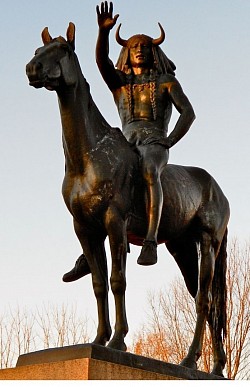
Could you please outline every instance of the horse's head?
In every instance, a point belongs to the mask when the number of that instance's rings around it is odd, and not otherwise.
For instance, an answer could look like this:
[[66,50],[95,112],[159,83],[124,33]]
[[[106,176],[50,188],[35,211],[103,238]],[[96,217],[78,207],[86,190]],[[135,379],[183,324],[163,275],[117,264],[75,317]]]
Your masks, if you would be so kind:
[[66,36],[67,36],[67,40],[60,36],[53,39],[50,35],[46,26],[42,32],[42,40],[45,45],[37,49],[33,58],[26,66],[26,73],[29,79],[29,84],[37,88],[45,87],[49,90],[56,90],[61,87],[74,85],[76,82],[76,72],[73,66],[75,66],[74,56],[75,40],[75,27],[73,23],[69,23]]

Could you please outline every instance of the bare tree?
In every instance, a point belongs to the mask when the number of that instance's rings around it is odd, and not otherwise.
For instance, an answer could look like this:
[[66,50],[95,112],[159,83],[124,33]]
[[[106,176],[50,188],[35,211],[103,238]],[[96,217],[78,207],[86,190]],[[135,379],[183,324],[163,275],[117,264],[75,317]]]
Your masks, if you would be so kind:
[[26,310],[19,307],[4,312],[0,319],[0,368],[9,368],[15,366],[17,359],[19,355],[42,349],[76,344],[81,343],[85,343],[89,341],[88,326],[88,318],[80,318],[77,314],[77,309],[75,305],[70,307],[65,305],[59,306],[48,305],[36,310],[35,312]]
[[[158,294],[149,294],[148,298],[150,314],[147,317],[147,322],[140,331],[141,333],[135,335],[132,351],[138,354],[149,356],[177,364],[184,358],[186,354],[194,333],[196,311],[194,301],[187,291],[186,287],[182,278],[178,278],[171,284],[169,289],[160,291]],[[227,283],[228,296],[227,307],[227,333],[224,343],[227,355],[226,373],[229,379],[250,379],[250,312],[250,243],[246,243],[242,249],[239,243],[235,238],[230,244],[228,250],[228,260]],[[206,372],[210,372],[212,368],[212,348],[209,330],[207,326],[204,338],[203,352],[199,362],[199,368]]]
[[74,345],[80,343],[84,343],[89,341],[88,326],[88,318],[79,318],[77,315],[77,310],[76,306],[70,306],[64,304],[60,307],[51,305],[46,306],[45,305],[41,311],[37,311],[36,320],[41,329],[40,334],[40,338],[44,344],[44,348],[65,346],[66,345]]
[[0,367],[2,368],[6,368],[8,367],[12,364],[14,356],[12,349],[12,342],[13,326],[13,322],[7,322],[5,318],[1,315],[0,322]]
[[231,245],[229,256],[227,283],[228,296],[227,309],[228,316],[227,321],[227,334],[225,342],[227,357],[227,372],[229,377],[234,380],[238,373],[242,379],[249,379],[250,375],[250,369],[249,365],[250,355],[250,244],[246,243],[244,247],[240,248],[239,243],[235,239]]

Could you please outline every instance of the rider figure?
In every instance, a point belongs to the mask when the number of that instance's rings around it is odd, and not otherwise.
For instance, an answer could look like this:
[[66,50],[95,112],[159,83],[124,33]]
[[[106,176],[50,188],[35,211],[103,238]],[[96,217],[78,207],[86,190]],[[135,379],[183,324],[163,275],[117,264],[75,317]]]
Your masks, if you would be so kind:
[[[195,118],[194,110],[175,77],[175,66],[172,61],[168,59],[159,46],[165,40],[165,32],[159,23],[161,34],[157,40],[145,35],[136,35],[126,40],[120,37],[120,25],[116,31],[116,41],[123,47],[115,68],[109,57],[109,33],[116,23],[119,15],[113,16],[113,4],[105,1],[97,9],[99,31],[96,48],[96,61],[103,78],[113,95],[122,124],[122,132],[128,141],[137,151],[141,156],[142,173],[147,188],[148,200],[148,229],[139,258],[137,262],[142,265],[151,265],[157,263],[157,234],[160,221],[163,202],[163,197],[161,181],[161,173],[168,161],[169,153],[168,149],[174,145],[186,134]],[[72,281],[87,274],[83,255],[78,260],[74,269],[64,275],[64,282]],[[168,126],[172,111],[173,104],[180,115],[172,132],[167,136]]]

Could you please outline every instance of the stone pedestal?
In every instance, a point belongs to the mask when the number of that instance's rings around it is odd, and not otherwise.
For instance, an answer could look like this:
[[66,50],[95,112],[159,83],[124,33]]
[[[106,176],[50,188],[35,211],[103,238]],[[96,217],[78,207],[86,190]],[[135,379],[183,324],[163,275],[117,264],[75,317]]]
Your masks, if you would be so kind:
[[11,369],[6,369],[0,370],[0,380],[206,380],[223,379],[203,372],[191,370],[187,368],[140,356],[115,350],[92,344],[78,345],[44,350],[22,355],[18,359],[16,367]]

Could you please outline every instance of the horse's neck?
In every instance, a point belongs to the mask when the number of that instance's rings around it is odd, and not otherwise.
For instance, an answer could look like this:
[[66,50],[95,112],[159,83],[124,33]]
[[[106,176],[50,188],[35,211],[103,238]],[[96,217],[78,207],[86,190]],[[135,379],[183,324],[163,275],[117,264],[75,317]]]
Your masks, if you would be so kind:
[[81,73],[79,75],[79,83],[74,87],[67,87],[58,93],[63,133],[63,144],[67,169],[70,171],[77,173],[83,171],[88,161],[88,156],[93,148],[94,149],[107,133],[110,127],[106,122],[97,108],[93,101],[89,91],[89,86]]

